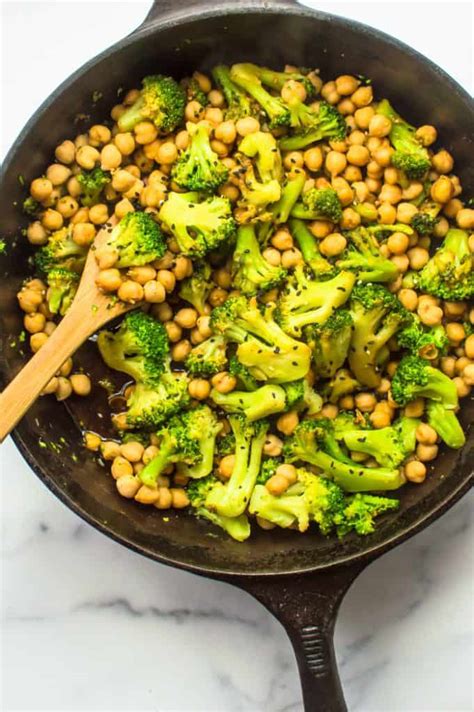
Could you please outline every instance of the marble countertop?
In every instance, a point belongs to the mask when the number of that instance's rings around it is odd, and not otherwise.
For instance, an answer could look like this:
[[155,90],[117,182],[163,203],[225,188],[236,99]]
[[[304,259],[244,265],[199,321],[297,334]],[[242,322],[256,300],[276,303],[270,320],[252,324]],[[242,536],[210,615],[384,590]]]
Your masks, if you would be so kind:
[[[24,463],[10,440],[0,450],[2,527],[1,550],[1,710],[55,712],[299,712],[302,708],[296,665],[288,639],[279,624],[248,595],[228,585],[199,578],[143,559],[88,527],[49,493]],[[472,596],[473,590],[472,497],[466,497],[432,526],[370,566],[356,581],[343,602],[336,630],[337,655],[348,706],[352,712],[469,712],[472,708]],[[3,78],[3,95],[16,109],[3,117],[2,140],[6,149],[36,106],[67,75],[89,57],[129,32],[146,12],[148,2],[27,2],[2,3],[4,44],[3,55],[21,57]],[[430,5],[439,36],[416,41],[419,24],[411,30],[397,20],[400,3],[320,3],[318,7],[361,19],[401,37],[438,62],[467,87],[471,86],[469,51],[469,3],[449,3],[459,12],[453,39],[449,42],[446,27],[447,2]],[[33,62],[40,81],[31,83],[27,99],[20,88]],[[70,54],[70,29],[73,16],[78,47]],[[55,37],[54,51],[45,51],[44,36]],[[407,11],[423,13],[424,3],[411,3]]]

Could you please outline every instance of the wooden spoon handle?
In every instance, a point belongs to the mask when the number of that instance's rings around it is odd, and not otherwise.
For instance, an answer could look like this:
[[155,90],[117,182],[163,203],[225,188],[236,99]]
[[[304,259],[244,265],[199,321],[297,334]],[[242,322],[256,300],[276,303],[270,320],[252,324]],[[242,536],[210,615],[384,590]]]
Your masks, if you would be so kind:
[[73,307],[65,316],[46,342],[26,364],[0,395],[0,443],[8,435],[39,395],[43,388],[56,373],[69,356],[74,353],[77,349],[91,333],[91,323],[87,320],[78,318],[77,311]]

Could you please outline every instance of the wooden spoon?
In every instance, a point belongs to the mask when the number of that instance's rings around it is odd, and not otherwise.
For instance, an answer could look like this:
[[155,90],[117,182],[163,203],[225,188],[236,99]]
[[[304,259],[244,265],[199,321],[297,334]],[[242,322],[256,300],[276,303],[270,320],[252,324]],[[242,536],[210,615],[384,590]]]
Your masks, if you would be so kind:
[[79,348],[84,341],[108,322],[136,306],[112,300],[109,296],[101,292],[95,284],[99,269],[95,255],[96,250],[106,242],[113,220],[111,220],[97,235],[87,257],[83,273],[74,299],[69,309],[56,328],[43,346],[27,363],[0,395],[0,443],[8,435],[39,395],[44,387],[58,371],[63,363]]

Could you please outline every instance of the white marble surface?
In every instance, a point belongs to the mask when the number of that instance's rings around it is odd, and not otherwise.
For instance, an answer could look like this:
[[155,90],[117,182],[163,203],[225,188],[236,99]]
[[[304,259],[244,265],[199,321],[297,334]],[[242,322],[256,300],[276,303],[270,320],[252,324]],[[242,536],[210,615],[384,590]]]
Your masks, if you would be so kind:
[[[246,594],[227,585],[198,578],[138,557],[85,525],[49,493],[32,474],[9,441],[0,449],[2,527],[1,548],[1,709],[52,712],[288,712],[302,709],[296,667],[288,640],[278,623]],[[343,603],[336,633],[337,653],[348,703],[352,712],[469,712],[472,708],[472,596],[473,590],[472,499],[466,498],[430,528],[370,566],[356,581]],[[83,61],[131,30],[146,10],[147,2],[76,2],[2,3],[2,106],[8,100],[11,110],[2,112],[2,142],[5,149],[41,99]],[[434,19],[431,32],[418,34],[427,4],[325,3],[317,6],[365,21],[396,34],[433,58],[467,87],[471,86],[469,3],[434,3],[429,10]],[[27,93],[20,87],[33,67],[40,80],[29,84]],[[403,19],[416,13],[413,28]],[[71,32],[79,40],[71,51]],[[55,37],[53,49],[44,38]]]

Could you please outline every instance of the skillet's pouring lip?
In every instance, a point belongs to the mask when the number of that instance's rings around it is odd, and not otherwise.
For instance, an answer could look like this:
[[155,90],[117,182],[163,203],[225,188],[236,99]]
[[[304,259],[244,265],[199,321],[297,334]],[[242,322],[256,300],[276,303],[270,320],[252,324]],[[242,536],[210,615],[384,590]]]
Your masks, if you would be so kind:
[[[474,102],[464,89],[440,68],[416,51],[389,35],[357,22],[300,6],[278,5],[273,7],[267,4],[259,5],[248,2],[237,4],[225,0],[219,8],[203,5],[192,6],[187,10],[171,10],[162,18],[147,19],[132,33],[92,59],[76,71],[51,94],[25,125],[15,143],[6,156],[1,174],[8,172],[19,147],[34,127],[38,120],[63,91],[107,57],[133,44],[138,40],[181,24],[191,24],[195,21],[232,15],[253,14],[257,15],[306,17],[325,23],[334,23],[342,29],[351,28],[359,33],[362,41],[367,34],[402,51],[417,62],[426,66],[448,85],[471,113],[474,109]],[[107,523],[91,514],[56,484],[54,480],[40,467],[23,438],[20,425],[11,435],[23,457],[39,478],[61,501],[84,520],[111,538],[133,550],[159,562],[195,573],[217,578],[234,579],[282,578],[317,571],[331,570],[355,562],[364,562],[375,558],[408,538],[425,527],[453,505],[470,488],[470,475],[467,462],[462,466],[466,468],[466,474],[462,481],[428,511],[421,513],[415,522],[406,525],[383,541],[358,553],[353,553],[328,564],[313,564],[291,570],[268,570],[253,572],[226,569],[211,565],[196,565],[179,558],[163,555],[135,542],[123,534],[118,534]],[[464,452],[468,458],[472,453],[472,434]]]

